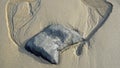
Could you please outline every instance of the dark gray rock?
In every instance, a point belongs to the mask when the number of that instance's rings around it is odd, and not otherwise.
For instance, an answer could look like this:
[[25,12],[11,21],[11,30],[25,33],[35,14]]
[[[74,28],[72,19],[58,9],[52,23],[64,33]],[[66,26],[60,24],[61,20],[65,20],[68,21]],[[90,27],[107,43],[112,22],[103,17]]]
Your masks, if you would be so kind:
[[47,27],[42,31],[33,37],[29,40],[28,41],[25,46],[25,50],[26,49],[37,56],[41,56],[42,57],[48,61],[54,64],[58,64],[59,62],[59,50],[61,50],[65,48],[66,47],[79,42],[83,40],[79,33],[78,33],[75,31],[71,29],[66,27],[59,24],[52,24],[54,25],[50,25]]

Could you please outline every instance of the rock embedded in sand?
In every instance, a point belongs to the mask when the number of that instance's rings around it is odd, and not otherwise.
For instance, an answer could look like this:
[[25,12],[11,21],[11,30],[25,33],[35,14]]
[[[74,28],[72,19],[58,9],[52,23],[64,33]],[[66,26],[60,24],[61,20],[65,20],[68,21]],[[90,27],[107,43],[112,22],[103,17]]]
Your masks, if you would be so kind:
[[76,43],[77,43],[83,40],[79,33],[78,33],[75,31],[69,28],[63,26],[59,24],[52,24],[54,25],[50,25],[47,27],[42,31],[33,37],[29,40],[28,41],[25,46],[25,50],[26,49],[37,56],[41,56],[42,57],[48,61],[54,64],[58,64],[59,62],[59,50],[65,49],[64,48]]

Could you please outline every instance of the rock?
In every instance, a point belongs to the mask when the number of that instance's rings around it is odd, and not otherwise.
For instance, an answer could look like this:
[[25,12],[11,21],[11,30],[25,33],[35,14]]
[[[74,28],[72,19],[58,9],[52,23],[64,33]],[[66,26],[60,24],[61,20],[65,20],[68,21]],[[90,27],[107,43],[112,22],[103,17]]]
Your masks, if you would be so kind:
[[71,29],[66,27],[59,24],[54,24],[50,25],[44,29],[42,30],[44,31],[42,31],[27,41],[26,46],[25,44],[25,49],[29,51],[37,56],[41,56],[42,57],[48,61],[54,64],[58,64],[59,62],[59,50],[61,50],[65,48],[66,47],[79,42],[83,40],[79,33],[78,33],[75,31]]

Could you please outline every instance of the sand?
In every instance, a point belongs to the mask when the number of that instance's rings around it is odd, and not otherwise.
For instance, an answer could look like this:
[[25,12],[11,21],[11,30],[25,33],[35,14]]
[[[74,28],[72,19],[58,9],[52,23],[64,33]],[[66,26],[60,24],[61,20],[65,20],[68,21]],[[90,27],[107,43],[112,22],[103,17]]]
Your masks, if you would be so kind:
[[[119,27],[120,27],[119,23],[120,5],[120,1],[118,0],[108,0],[113,6],[112,11],[108,18],[102,26],[95,34],[90,32],[96,27],[96,26],[104,17],[106,13],[106,10],[108,10],[108,3],[105,2],[101,0],[67,0],[69,1],[61,0],[57,1],[55,0],[49,1],[45,0],[41,1],[41,3],[39,6],[39,0],[16,0],[18,1],[12,0],[8,0],[10,1],[4,0],[0,0],[0,16],[0,39],[1,37],[0,44],[0,68],[119,68],[120,66],[120,60],[119,62],[120,57],[119,52],[120,52],[119,43],[120,45],[119,38],[120,40],[119,35],[120,31]],[[90,46],[89,48],[87,44],[83,47],[83,51],[81,55],[77,57],[76,53],[77,45],[74,47],[69,48],[69,49],[62,53],[60,57],[61,57],[60,62],[58,65],[44,63],[43,60],[38,58],[32,54],[26,51],[23,47],[26,40],[33,36],[40,31],[47,25],[53,23],[60,23],[74,29],[76,29],[82,34],[84,38],[88,37],[90,33],[93,35],[90,39]],[[15,5],[19,4],[19,8],[17,10],[15,9],[13,10],[17,13],[15,15],[10,12],[13,11],[9,8],[16,6]],[[29,5],[29,4],[30,2],[33,6],[32,12]],[[25,27],[21,27],[28,21],[29,21],[27,25]],[[14,17],[12,22],[12,17]]]

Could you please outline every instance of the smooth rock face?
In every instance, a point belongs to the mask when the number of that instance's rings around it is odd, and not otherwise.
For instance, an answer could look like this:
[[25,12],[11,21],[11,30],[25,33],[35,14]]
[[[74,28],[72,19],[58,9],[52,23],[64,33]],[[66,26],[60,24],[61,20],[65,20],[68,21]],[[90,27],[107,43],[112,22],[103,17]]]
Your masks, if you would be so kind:
[[79,42],[83,40],[79,33],[78,33],[71,29],[63,26],[59,24],[52,24],[54,25],[50,25],[47,27],[42,31],[33,37],[29,40],[28,41],[25,46],[25,50],[26,49],[37,56],[41,56],[42,57],[48,61],[54,64],[60,63],[59,62],[59,50],[61,50],[68,46]]

